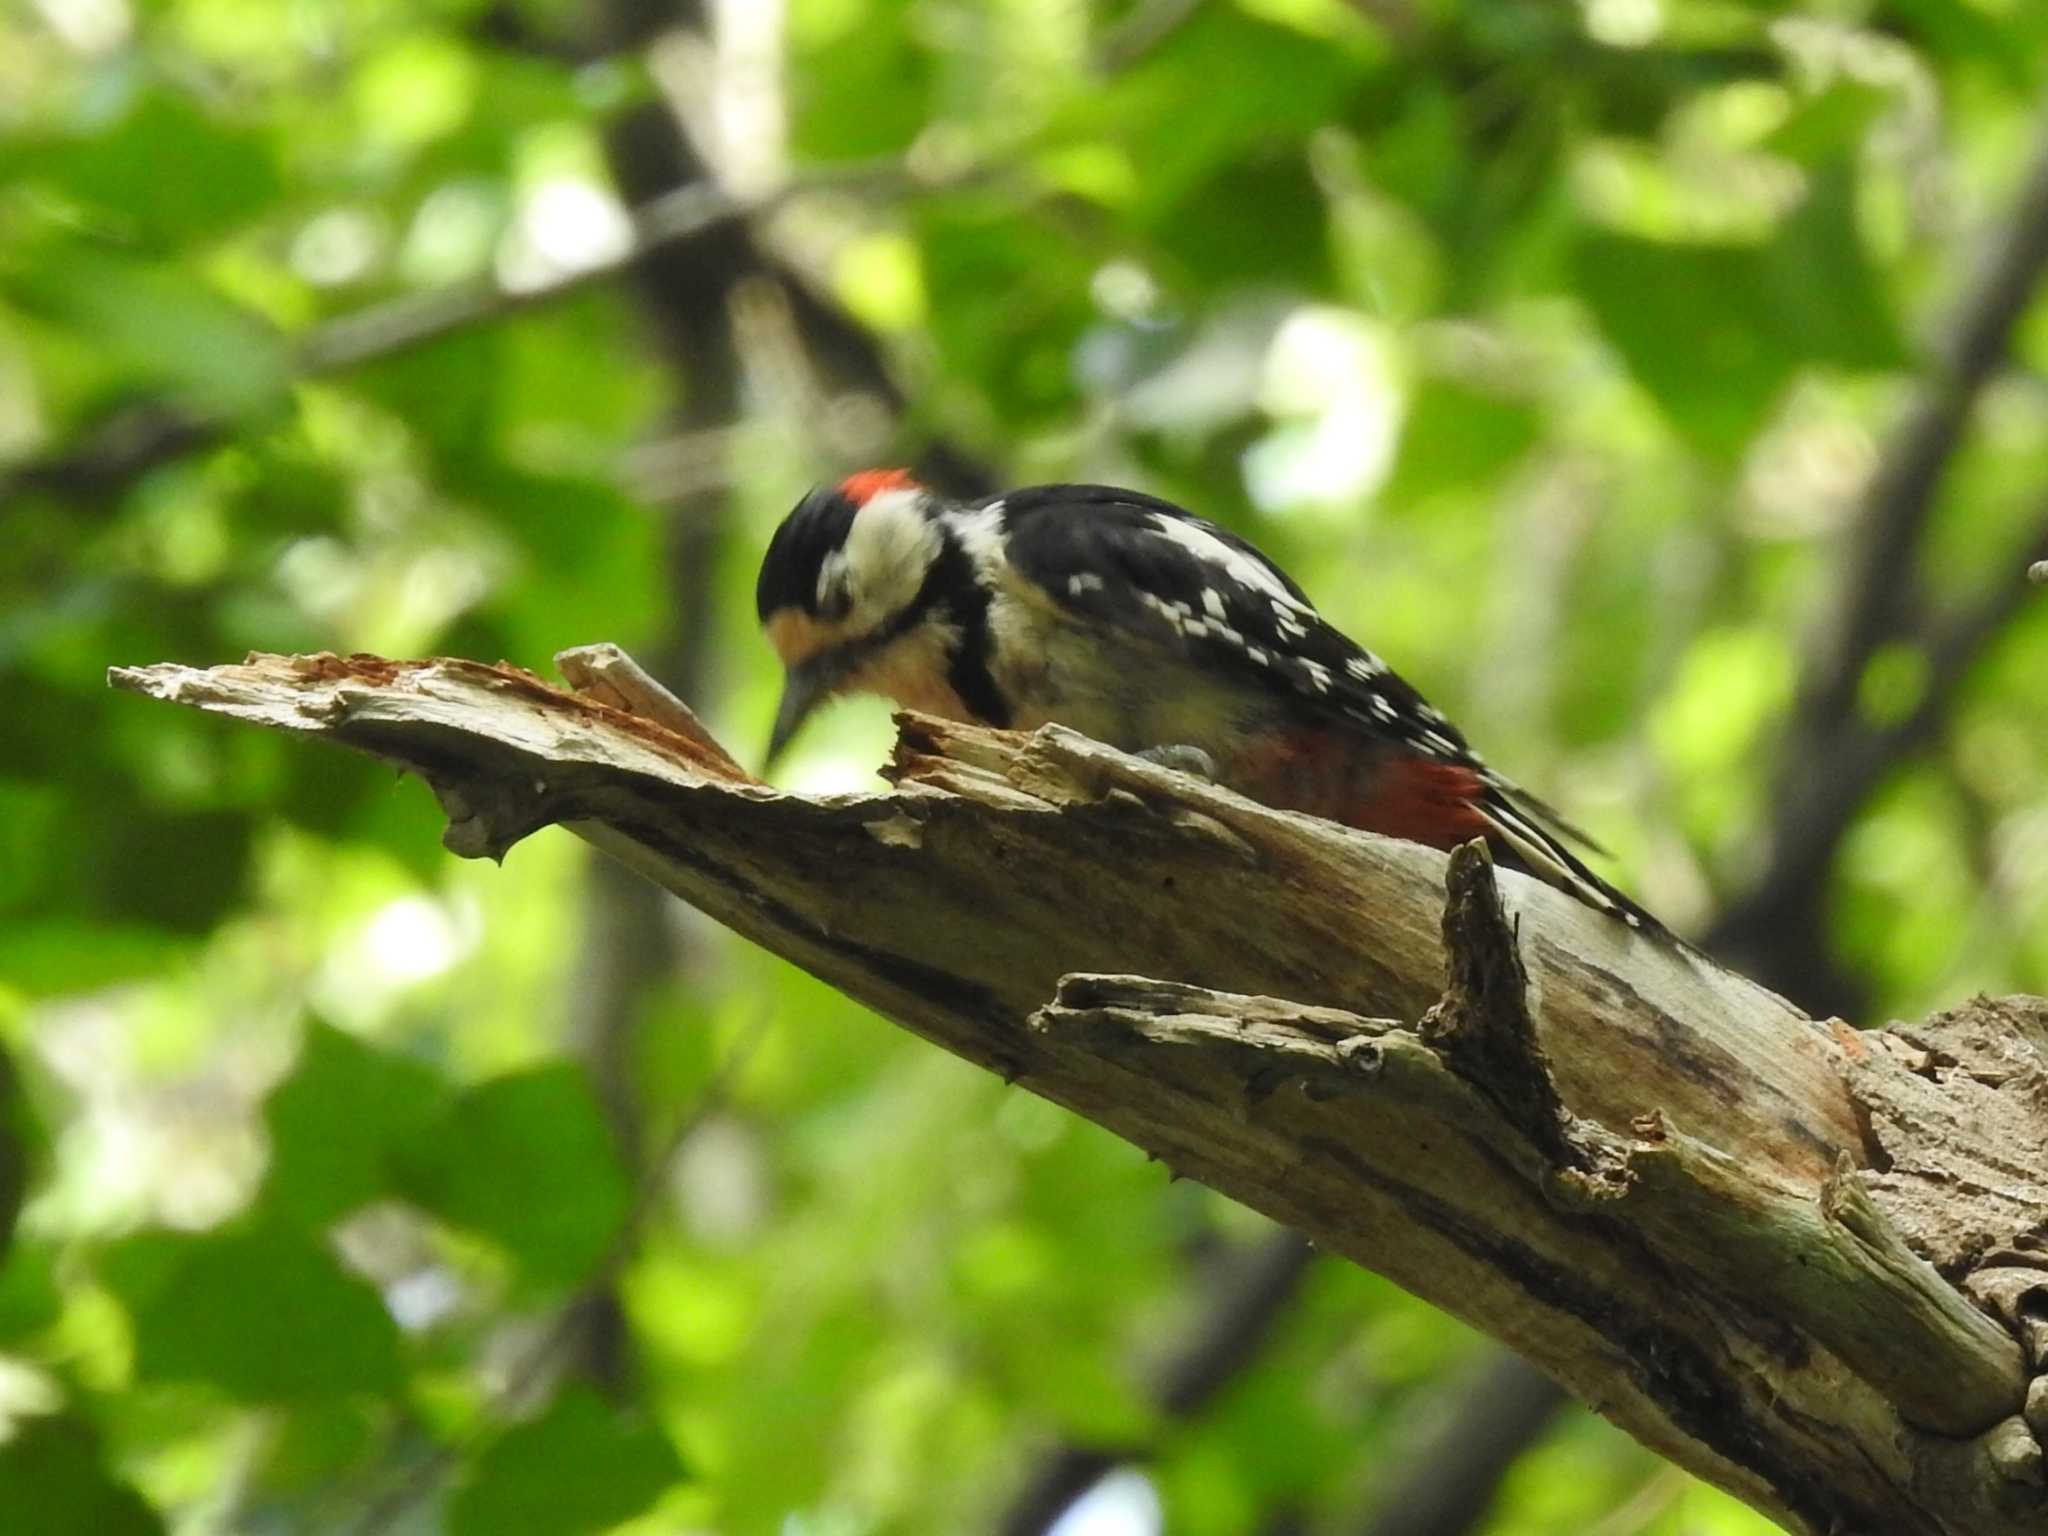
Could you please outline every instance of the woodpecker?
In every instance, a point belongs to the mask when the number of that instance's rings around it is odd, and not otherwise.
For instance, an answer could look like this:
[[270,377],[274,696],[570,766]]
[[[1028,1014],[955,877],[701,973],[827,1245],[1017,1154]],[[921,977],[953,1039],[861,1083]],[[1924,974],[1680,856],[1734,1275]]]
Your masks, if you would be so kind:
[[1193,770],[1265,804],[1444,849],[1484,836],[1500,862],[1540,878],[1636,929],[1662,935],[1656,919],[1589,869],[1567,844],[1600,850],[1551,808],[1489,768],[1454,726],[1384,662],[1327,623],[1290,577],[1246,540],[1163,499],[1102,485],[1052,484],[960,504],[937,496],[900,469],[869,470],[806,495],[772,535],[757,582],[758,616],[787,673],[768,756],[774,761],[818,704],[844,693],[874,693],[926,714],[1020,730],[1055,721],[1125,751]]

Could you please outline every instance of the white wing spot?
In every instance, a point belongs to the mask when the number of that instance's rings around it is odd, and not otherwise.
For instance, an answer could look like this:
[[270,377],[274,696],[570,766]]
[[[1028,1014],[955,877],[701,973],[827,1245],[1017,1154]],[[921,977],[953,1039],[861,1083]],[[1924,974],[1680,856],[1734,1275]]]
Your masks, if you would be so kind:
[[1301,664],[1312,686],[1319,692],[1329,692],[1331,677],[1327,667],[1316,661],[1309,659],[1302,659]]
[[1275,599],[1271,605],[1272,614],[1284,638],[1293,639],[1305,638],[1308,633],[1307,627],[1300,622],[1297,616],[1302,610],[1290,600]]
[[1397,717],[1395,709],[1384,696],[1374,695],[1370,702],[1372,713],[1383,722],[1392,723]]
[[1068,589],[1070,596],[1078,598],[1091,591],[1103,590],[1105,584],[1101,576],[1094,573],[1084,572],[1069,576]]
[[1193,619],[1192,610],[1187,604],[1162,598],[1152,592],[1140,592],[1138,596],[1141,602],[1157,613],[1177,634],[1201,634],[1204,628],[1199,621]]
[[1249,659],[1258,665],[1267,665],[1271,661],[1268,652],[1258,646],[1246,646],[1246,654]]
[[1295,600],[1282,581],[1259,560],[1234,547],[1198,524],[1157,512],[1151,515],[1153,527],[1164,536],[1196,556],[1207,566],[1222,571],[1243,586],[1260,592],[1266,596],[1293,604]]
[[1215,588],[1205,588],[1202,594],[1204,609],[1211,618],[1221,621],[1227,617],[1227,611],[1222,595]]

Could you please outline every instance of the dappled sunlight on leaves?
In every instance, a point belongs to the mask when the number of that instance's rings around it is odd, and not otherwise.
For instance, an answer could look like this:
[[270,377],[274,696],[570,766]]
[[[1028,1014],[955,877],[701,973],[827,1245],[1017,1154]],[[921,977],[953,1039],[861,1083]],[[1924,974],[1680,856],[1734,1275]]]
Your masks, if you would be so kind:
[[[658,904],[628,920],[591,897],[590,859],[550,831],[491,866],[455,864],[423,784],[105,691],[107,666],[280,651],[447,652],[545,669],[557,648],[608,639],[672,668],[738,758],[757,766],[780,682],[752,612],[759,547],[794,497],[869,460],[1144,486],[1256,540],[1514,773],[1614,847],[1623,884],[1703,929],[1767,864],[1782,738],[1889,447],[2013,193],[2048,58],[2048,9],[2029,5],[1750,6],[1695,0],[1141,0],[1125,3],[791,0],[738,99],[714,100],[717,60],[671,37],[643,49],[623,0],[35,0],[0,25],[0,1032],[23,1078],[32,1196],[0,1271],[0,1530],[753,1531],[991,1530],[1049,1446],[1075,1441],[1123,1463],[1062,1535],[1354,1530],[1455,1402],[1481,1341],[1364,1271],[1319,1259],[1251,1362],[1185,1416],[1161,1410],[1156,1379],[1219,1277],[1269,1229],[1063,1110],[939,1056],[803,975]],[[2016,580],[2048,486],[2048,304],[2017,317],[2010,368],[1975,400],[1898,609],[1848,689],[1859,728],[1896,729],[1933,696],[1949,708],[1856,817],[1813,899],[1877,1018],[2048,980],[2048,597],[2018,609],[1951,698],[1915,625]],[[1763,1521],[1578,1414],[1520,1458],[1479,1530],[1494,1536],[1759,1536]],[[650,291],[624,159],[665,100],[740,143],[726,171],[773,207],[653,254],[716,250],[735,268]],[[891,733],[869,700],[821,716],[779,774],[805,792],[874,789]]]

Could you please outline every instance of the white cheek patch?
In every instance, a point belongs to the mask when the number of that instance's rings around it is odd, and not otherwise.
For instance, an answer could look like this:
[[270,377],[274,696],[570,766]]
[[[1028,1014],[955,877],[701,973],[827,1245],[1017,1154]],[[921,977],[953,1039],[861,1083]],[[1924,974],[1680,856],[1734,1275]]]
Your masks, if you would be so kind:
[[843,561],[843,573],[852,598],[852,619],[857,629],[869,628],[905,608],[916,598],[927,573],[941,549],[941,536],[923,510],[924,493],[912,487],[883,492],[870,498],[855,515],[841,550],[829,557],[821,574],[821,590],[834,561]]

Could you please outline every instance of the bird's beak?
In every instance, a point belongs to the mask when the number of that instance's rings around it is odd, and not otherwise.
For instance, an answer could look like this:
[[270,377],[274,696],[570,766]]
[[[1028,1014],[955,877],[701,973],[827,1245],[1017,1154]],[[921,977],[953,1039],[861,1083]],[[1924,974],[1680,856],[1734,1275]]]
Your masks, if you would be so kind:
[[772,770],[809,715],[830,696],[838,677],[838,669],[825,664],[825,657],[813,659],[788,668],[763,770]]

